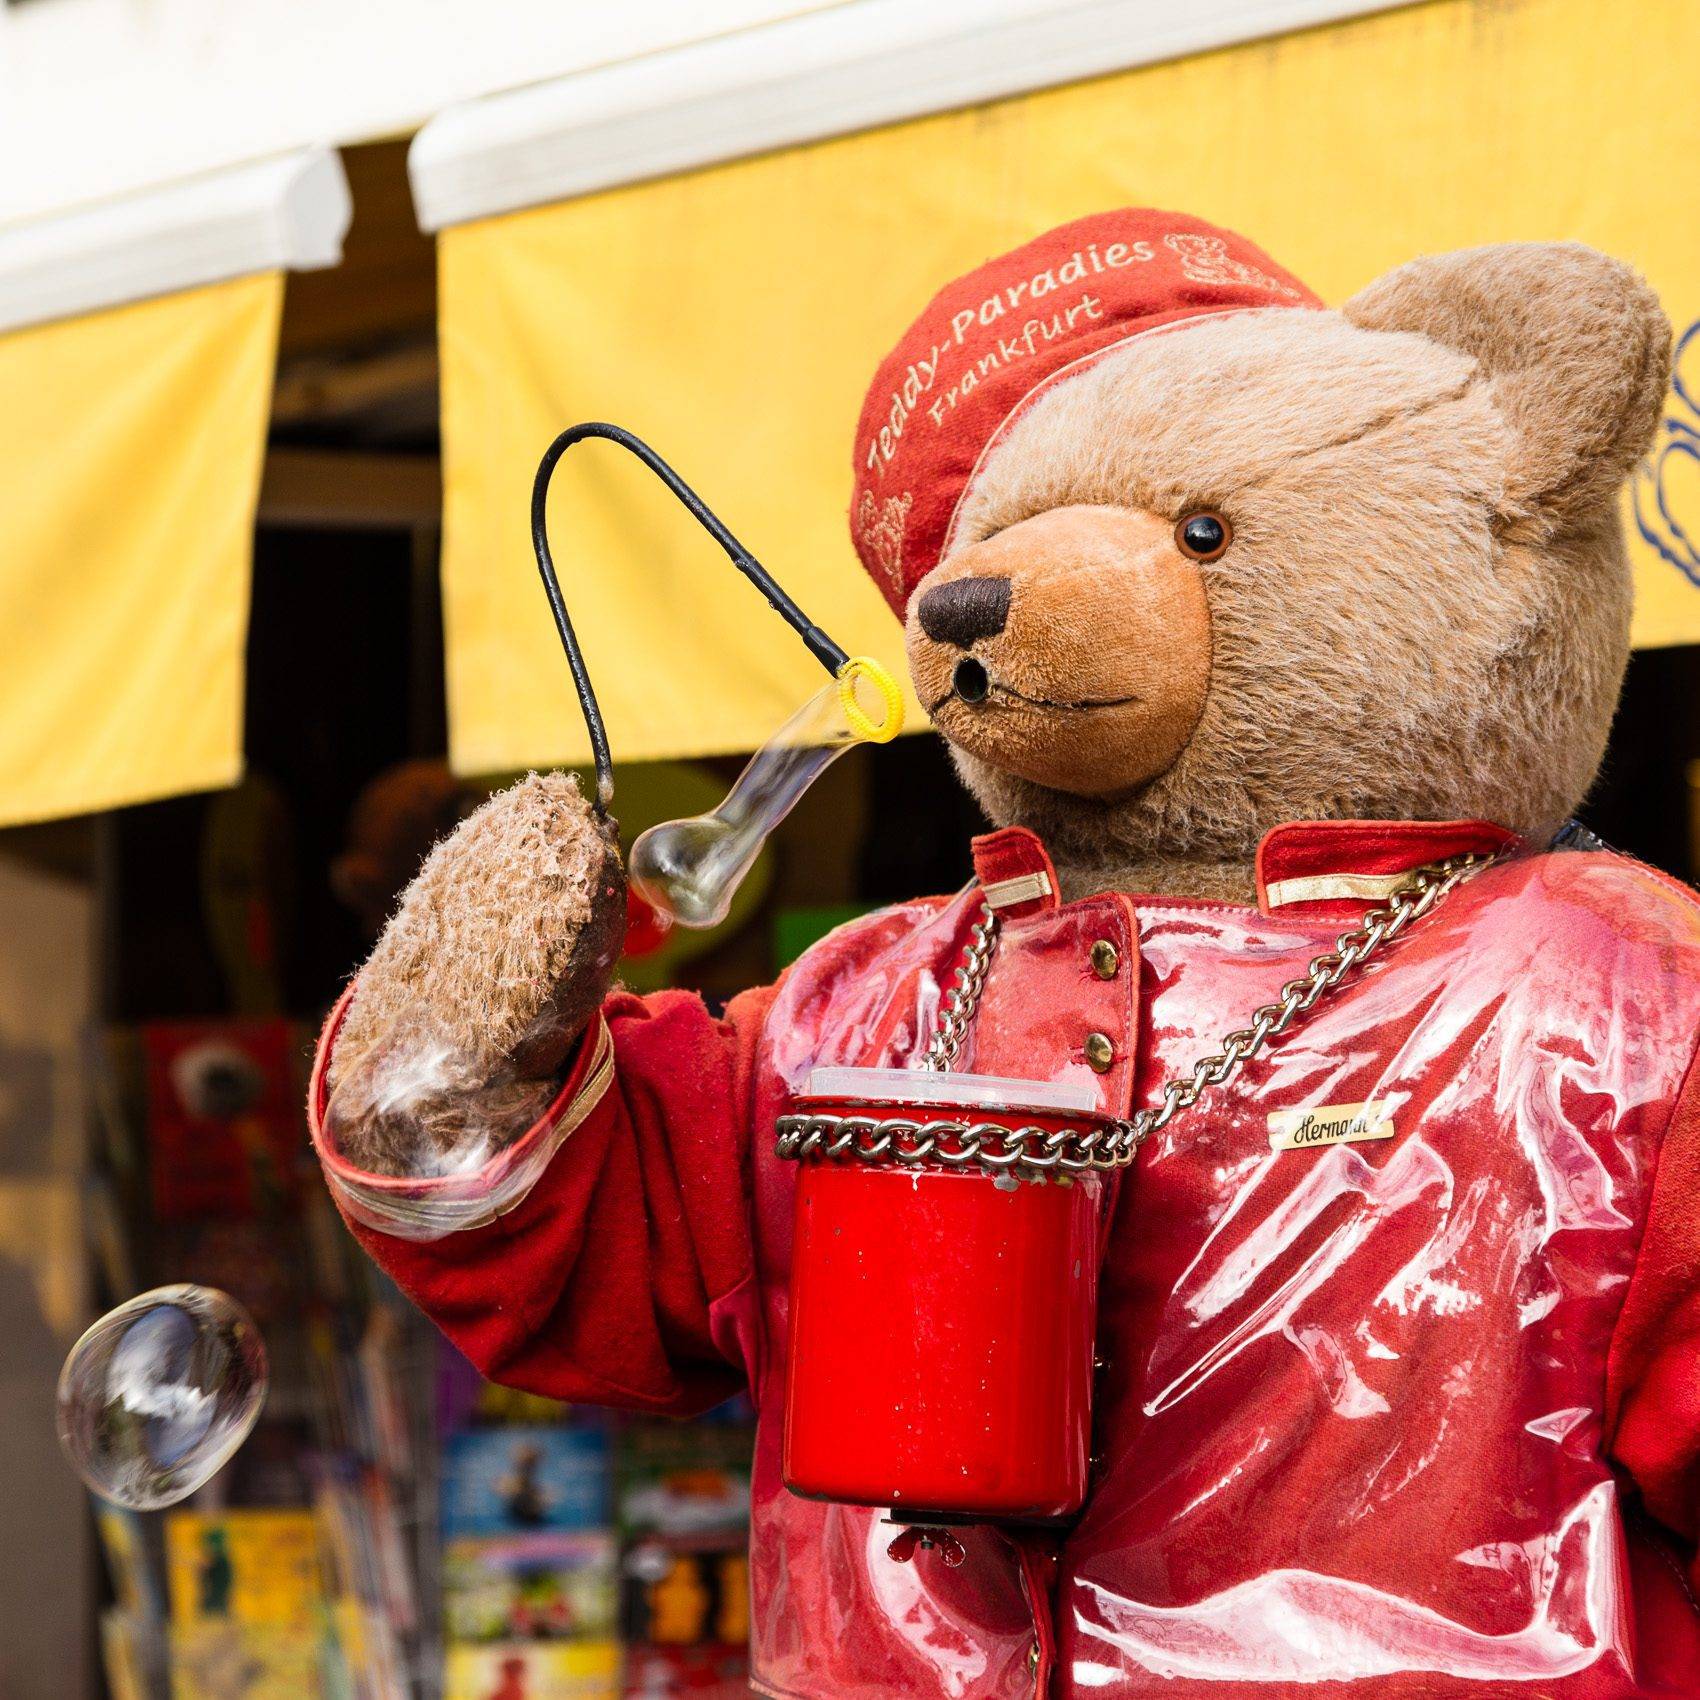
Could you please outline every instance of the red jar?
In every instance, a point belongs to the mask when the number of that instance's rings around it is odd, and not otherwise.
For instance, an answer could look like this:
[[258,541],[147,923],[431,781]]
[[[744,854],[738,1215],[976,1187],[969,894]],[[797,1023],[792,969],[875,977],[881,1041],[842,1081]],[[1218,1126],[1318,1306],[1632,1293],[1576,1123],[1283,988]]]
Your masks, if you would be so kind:
[[[789,1354],[782,1471],[787,1487],[805,1497],[889,1508],[905,1522],[1049,1520],[1076,1513],[1086,1493],[1102,1179],[1098,1173],[880,1160],[817,1151],[800,1156],[790,1286]],[[1089,1090],[985,1077],[863,1070],[818,1071],[781,1133],[818,1118],[854,1116],[1051,1129],[1101,1127]],[[994,1134],[987,1148],[1008,1150]]]

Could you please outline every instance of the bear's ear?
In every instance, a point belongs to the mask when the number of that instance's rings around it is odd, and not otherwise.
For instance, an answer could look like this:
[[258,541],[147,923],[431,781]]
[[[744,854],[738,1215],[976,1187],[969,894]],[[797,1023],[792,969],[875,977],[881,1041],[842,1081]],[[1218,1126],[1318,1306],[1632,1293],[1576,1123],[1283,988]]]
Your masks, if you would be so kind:
[[1582,522],[1613,497],[1655,430],[1669,374],[1671,327],[1655,295],[1629,267],[1579,244],[1506,244],[1420,258],[1385,275],[1347,302],[1342,311],[1350,321],[1369,329],[1418,332],[1475,359],[1515,437],[1502,500],[1506,516],[1558,529]]

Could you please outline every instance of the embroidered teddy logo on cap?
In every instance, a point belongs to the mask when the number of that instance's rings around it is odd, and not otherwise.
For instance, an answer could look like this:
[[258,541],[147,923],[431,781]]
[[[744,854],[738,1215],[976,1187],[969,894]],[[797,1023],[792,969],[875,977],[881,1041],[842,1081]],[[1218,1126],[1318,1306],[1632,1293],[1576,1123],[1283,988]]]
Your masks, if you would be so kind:
[[905,529],[913,498],[910,491],[878,501],[871,491],[864,491],[856,512],[856,532],[872,552],[881,572],[897,594],[901,595],[903,590],[902,560]]
[[1266,289],[1276,294],[1296,300],[1300,298],[1299,291],[1280,282],[1253,266],[1227,255],[1225,241],[1220,237],[1195,234],[1170,233],[1163,238],[1164,242],[1179,258],[1183,275],[1195,282],[1219,285],[1242,285]]

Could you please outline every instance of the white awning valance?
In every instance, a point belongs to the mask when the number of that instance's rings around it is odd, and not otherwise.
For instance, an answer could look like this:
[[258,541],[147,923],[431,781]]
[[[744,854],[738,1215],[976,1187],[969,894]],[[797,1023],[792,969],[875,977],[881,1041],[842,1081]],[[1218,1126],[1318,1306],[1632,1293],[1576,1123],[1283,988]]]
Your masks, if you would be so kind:
[[1408,0],[1085,0],[858,0],[846,4],[472,101],[441,112],[421,129],[410,151],[415,210],[426,230],[717,163],[1409,4]]
[[308,270],[337,264],[353,207],[339,154],[329,148],[308,148],[41,218],[0,227],[0,333],[265,271]]

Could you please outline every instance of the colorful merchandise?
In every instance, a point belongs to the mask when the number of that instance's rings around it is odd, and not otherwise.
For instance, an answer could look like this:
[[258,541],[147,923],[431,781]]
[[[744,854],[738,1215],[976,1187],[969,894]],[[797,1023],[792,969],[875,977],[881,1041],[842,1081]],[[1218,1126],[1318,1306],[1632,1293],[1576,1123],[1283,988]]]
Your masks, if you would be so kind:
[[299,1121],[295,1034],[288,1022],[271,1019],[231,1019],[222,1021],[153,1023],[140,1030],[146,1055],[149,1151],[156,1217],[165,1223],[196,1217],[238,1217],[276,1212],[297,1193]]
[[171,1621],[169,1634],[173,1700],[287,1700],[318,1693],[324,1649],[323,1602],[316,1523],[311,1511],[244,1509],[215,1514],[174,1510],[165,1519],[167,1572]]
[[184,1510],[170,1512],[165,1519],[167,1571],[171,1621],[182,1628],[231,1622],[259,1626],[307,1627],[313,1625],[322,1593],[317,1525],[311,1511],[282,1509],[237,1509],[215,1514]]
[[622,1631],[630,1643],[641,1646],[696,1646],[745,1647],[749,1639],[749,1563],[746,1542],[740,1530],[738,1538],[703,1536],[649,1537],[632,1547],[625,1558],[621,1617]]
[[747,1657],[744,1648],[711,1645],[632,1647],[626,1654],[623,1693],[625,1700],[746,1700],[750,1692]]
[[158,1625],[116,1607],[100,1614],[100,1635],[102,1663],[111,1700],[151,1700],[165,1688],[164,1642]]
[[455,1642],[540,1641],[605,1638],[615,1631],[617,1550],[611,1532],[600,1530],[457,1538],[447,1542],[443,1560],[444,1633]]
[[683,1536],[743,1534],[749,1518],[749,1482],[754,1433],[747,1420],[682,1425],[671,1423],[633,1423],[619,1428],[616,1452],[616,1516],[621,1535],[629,1540],[644,1535]]
[[96,1501],[95,1519],[110,1580],[119,1611],[129,1617],[152,1622],[162,1621],[165,1614],[156,1542],[150,1541],[147,1525],[137,1512]]
[[317,1629],[276,1624],[201,1623],[186,1627],[174,1627],[170,1634],[171,1700],[297,1700],[322,1693],[323,1644]]
[[620,1693],[620,1652],[615,1642],[587,1642],[539,1644],[522,1642],[486,1646],[456,1645],[448,1650],[443,1700],[618,1700]]
[[608,1518],[609,1452],[606,1434],[599,1428],[513,1425],[465,1431],[448,1437],[443,1453],[442,1526],[446,1537],[465,1535],[509,1535],[525,1531],[580,1530],[606,1524]]

